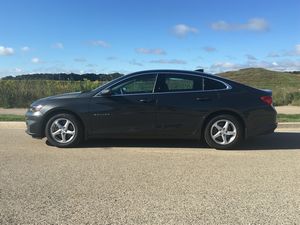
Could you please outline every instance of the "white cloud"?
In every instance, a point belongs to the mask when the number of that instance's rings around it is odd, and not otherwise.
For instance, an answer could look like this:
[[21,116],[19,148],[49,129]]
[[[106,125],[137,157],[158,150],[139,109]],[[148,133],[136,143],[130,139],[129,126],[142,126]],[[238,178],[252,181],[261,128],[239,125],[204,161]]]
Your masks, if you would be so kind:
[[296,44],[293,49],[283,51],[279,52],[272,52],[268,54],[268,57],[279,57],[294,56],[300,56],[300,44]]
[[202,48],[204,51],[209,52],[215,52],[216,50],[216,48],[208,46],[206,46]]
[[85,62],[88,61],[84,58],[75,58],[74,61],[77,62]]
[[37,64],[41,62],[41,60],[39,58],[35,57],[31,59],[31,62],[35,64]]
[[15,72],[17,73],[21,73],[22,71],[23,70],[19,68],[15,68]]
[[61,43],[59,42],[54,44],[53,43],[52,47],[58,49],[64,49],[64,45]]
[[275,52],[271,52],[266,56],[272,58],[280,57],[281,55],[279,53]]
[[300,55],[300,44],[297,44],[295,47],[296,52]]
[[8,47],[0,46],[0,55],[5,56],[13,55],[14,53],[14,49],[10,47]]
[[21,48],[21,51],[26,52],[30,51],[30,47],[26,46],[25,46]]
[[91,41],[91,44],[95,46],[99,46],[105,48],[107,48],[111,46],[106,42],[102,40],[93,40],[95,41]]
[[255,67],[264,68],[272,70],[281,71],[299,71],[300,69],[300,61],[288,60],[280,60],[278,61],[271,61],[273,62],[266,61],[262,61],[256,62],[250,65],[250,66],[246,64],[242,66],[245,68],[248,67]]
[[87,64],[86,67],[93,68],[99,66],[96,64]]
[[165,64],[186,64],[186,61],[182,60],[174,59],[169,60],[162,59],[158,60],[154,60],[150,61],[150,63]]
[[228,71],[240,69],[241,67],[240,65],[235,63],[229,62],[219,62],[212,64],[210,67],[210,71],[213,73],[218,73]]
[[295,53],[298,55],[300,55],[300,44],[297,44],[295,47]]
[[119,58],[115,56],[110,56],[106,58],[106,60],[113,61],[113,60],[117,60]]
[[237,70],[245,68],[263,68],[271,70],[280,71],[300,71],[300,61],[286,60],[282,60],[280,61],[249,61],[241,64],[229,62],[220,62],[212,64],[209,68],[209,71],[213,73],[219,73],[229,71]]
[[158,48],[152,49],[142,48],[139,48],[135,49],[136,52],[142,54],[149,54],[160,55],[164,55],[167,53],[162,49]]
[[198,29],[187,25],[185,24],[179,24],[175,25],[172,29],[173,33],[178,37],[182,38],[186,36],[190,33],[194,33],[192,34],[198,33]]
[[249,19],[246,23],[229,23],[225,21],[221,21],[215,22],[211,24],[211,28],[214,30],[229,31],[241,30],[256,31],[266,31],[269,29],[269,25],[267,21],[265,19],[261,18],[251,18],[253,19]]
[[134,59],[130,61],[129,60],[129,64],[137,66],[143,66],[143,64],[139,62],[138,62]]
[[247,59],[253,61],[254,61],[258,59],[254,56],[250,54],[247,54],[245,55]]

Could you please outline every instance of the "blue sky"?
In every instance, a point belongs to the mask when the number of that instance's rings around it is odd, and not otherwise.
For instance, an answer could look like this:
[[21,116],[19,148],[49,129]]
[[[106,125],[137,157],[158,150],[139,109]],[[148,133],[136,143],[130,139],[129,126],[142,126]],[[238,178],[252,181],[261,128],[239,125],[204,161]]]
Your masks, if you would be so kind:
[[263,67],[275,70],[300,70],[300,0],[275,1],[249,0],[240,1],[236,0],[223,1],[219,0],[188,1],[166,0],[137,1],[129,0],[78,0],[74,1],[62,0],[0,0],[0,76],[12,75],[41,72],[68,72],[83,73],[87,72],[106,73],[118,71],[124,73],[147,69],[164,68],[184,69],[193,70],[197,68],[203,68],[209,72],[217,72],[248,67]]

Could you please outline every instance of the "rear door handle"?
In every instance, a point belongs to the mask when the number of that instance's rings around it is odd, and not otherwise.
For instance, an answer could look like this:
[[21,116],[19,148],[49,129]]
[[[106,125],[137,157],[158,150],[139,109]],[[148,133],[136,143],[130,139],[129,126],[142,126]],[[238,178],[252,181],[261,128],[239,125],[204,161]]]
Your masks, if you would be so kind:
[[137,101],[140,101],[138,102],[145,103],[153,103],[156,101],[153,99],[141,99]]
[[213,99],[206,97],[197,97],[196,100],[199,101],[210,101]]

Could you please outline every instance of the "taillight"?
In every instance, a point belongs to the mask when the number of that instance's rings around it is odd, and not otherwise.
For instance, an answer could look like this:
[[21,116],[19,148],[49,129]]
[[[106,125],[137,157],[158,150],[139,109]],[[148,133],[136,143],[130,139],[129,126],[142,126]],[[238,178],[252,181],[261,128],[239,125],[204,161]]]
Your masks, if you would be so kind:
[[259,98],[265,103],[269,105],[273,105],[271,104],[273,103],[272,96],[263,96]]

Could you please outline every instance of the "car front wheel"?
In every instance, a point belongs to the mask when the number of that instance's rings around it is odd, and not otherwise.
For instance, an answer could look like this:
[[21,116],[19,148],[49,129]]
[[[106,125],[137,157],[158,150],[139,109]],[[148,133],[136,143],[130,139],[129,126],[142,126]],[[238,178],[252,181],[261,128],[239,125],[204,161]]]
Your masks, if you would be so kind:
[[242,133],[243,131],[241,123],[234,117],[230,115],[219,115],[210,120],[206,126],[204,136],[205,136],[205,140],[209,146],[218,149],[231,149],[238,145],[242,139],[243,135]]
[[80,122],[72,115],[68,114],[58,114],[50,118],[46,125],[45,131],[48,142],[52,145],[59,147],[71,147],[76,145],[80,142],[82,133],[82,130]]

